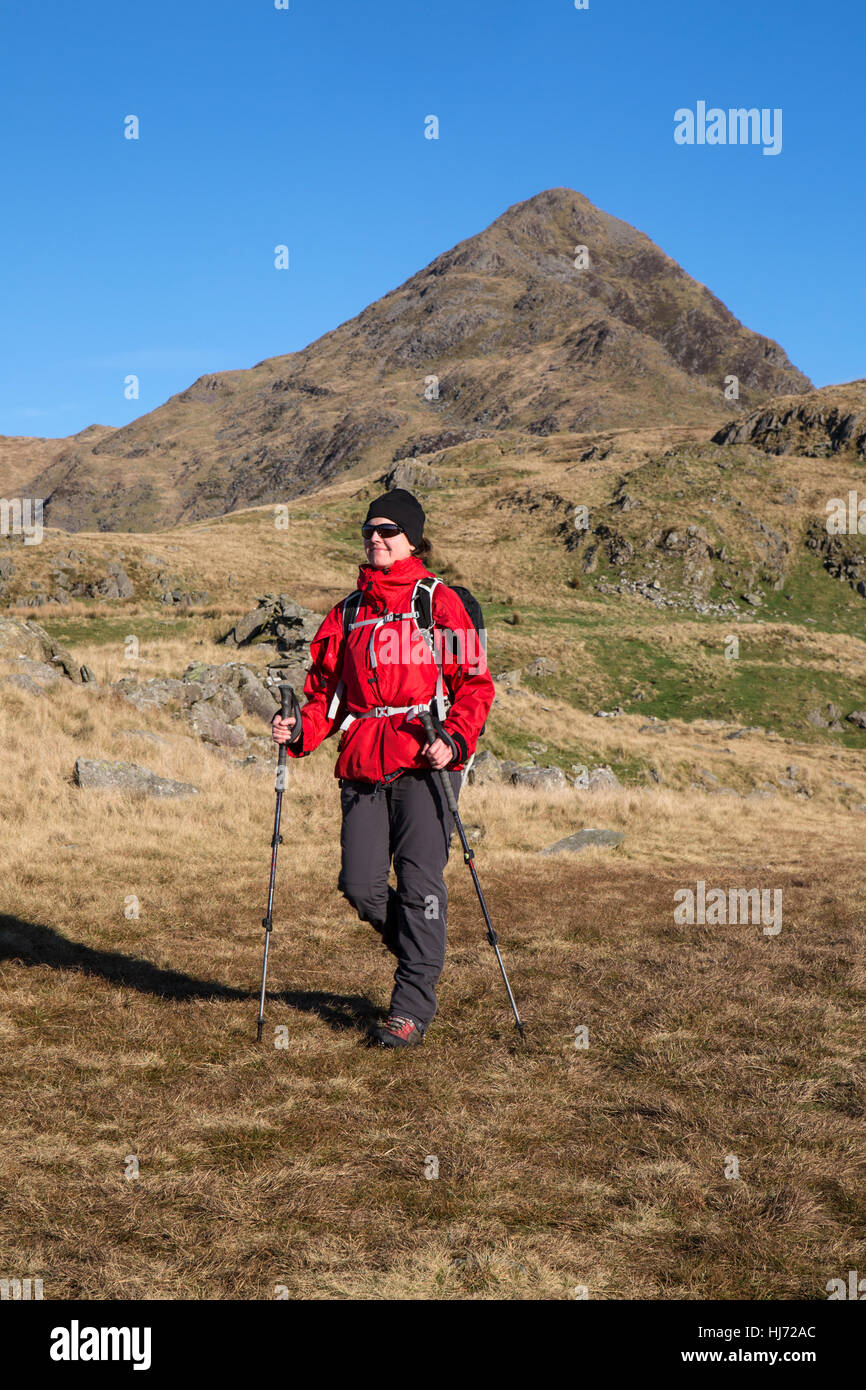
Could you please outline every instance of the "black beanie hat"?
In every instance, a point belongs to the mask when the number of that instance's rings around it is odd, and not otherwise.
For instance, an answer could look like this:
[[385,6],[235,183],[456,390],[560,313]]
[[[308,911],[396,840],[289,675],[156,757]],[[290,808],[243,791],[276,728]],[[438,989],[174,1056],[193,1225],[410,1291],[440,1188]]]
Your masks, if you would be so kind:
[[375,517],[386,517],[401,526],[411,544],[417,547],[422,539],[425,520],[425,514],[417,498],[406,489],[396,488],[374,499],[370,504],[365,520],[365,524]]

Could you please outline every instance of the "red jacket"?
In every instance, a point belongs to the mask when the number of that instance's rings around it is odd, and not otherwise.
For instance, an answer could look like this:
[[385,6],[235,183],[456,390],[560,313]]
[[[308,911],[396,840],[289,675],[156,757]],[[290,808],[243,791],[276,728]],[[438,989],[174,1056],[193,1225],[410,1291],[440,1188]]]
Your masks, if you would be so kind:
[[[286,748],[290,757],[305,757],[337,729],[347,712],[357,714],[382,706],[400,706],[429,701],[435,693],[437,670],[433,655],[411,619],[355,628],[344,641],[342,619],[345,598],[330,611],[310,644],[312,664],[305,681],[301,741]],[[449,765],[452,770],[463,768],[474,750],[496,693],[476,631],[459,597],[441,582],[433,594],[433,619],[436,629],[446,628],[457,634],[454,639],[439,638],[441,667],[449,679],[453,702],[443,723],[459,749],[458,760]],[[430,769],[420,750],[427,740],[418,716],[396,715],[355,719],[341,735],[335,777],[380,782],[403,769]],[[357,586],[363,592],[358,621],[384,613],[409,613],[415,581],[430,574],[418,557],[410,556],[384,568],[361,564]],[[328,712],[340,678],[345,682],[344,701],[333,719]],[[374,669],[369,653],[371,634],[377,662]]]

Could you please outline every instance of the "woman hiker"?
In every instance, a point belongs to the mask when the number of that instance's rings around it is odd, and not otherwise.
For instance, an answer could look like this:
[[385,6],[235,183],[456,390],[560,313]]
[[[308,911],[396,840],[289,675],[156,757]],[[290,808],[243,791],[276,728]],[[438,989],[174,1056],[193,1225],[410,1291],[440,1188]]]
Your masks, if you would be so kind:
[[[438,1007],[435,989],[445,958],[447,893],[443,877],[454,823],[433,770],[445,769],[457,798],[465,769],[493,702],[495,691],[475,629],[457,593],[437,581],[432,594],[433,653],[410,614],[416,581],[433,578],[422,561],[432,548],[423,534],[425,515],[416,497],[399,487],[373,500],[362,528],[366,558],[359,571],[360,604],[344,637],[344,599],[331,609],[310,645],[312,663],[305,682],[300,732],[292,718],[273,717],[273,737],[293,757],[305,757],[336,730],[342,731],[335,771],[342,795],[341,868],[337,886],[362,920],[371,923],[397,961],[388,1019],[371,1034],[384,1047],[404,1047],[421,1043]],[[452,702],[444,720],[438,718],[435,696],[443,691],[436,665],[448,683]],[[429,744],[417,713],[417,707],[429,707],[439,737]],[[397,881],[396,891],[388,883],[392,855]]]

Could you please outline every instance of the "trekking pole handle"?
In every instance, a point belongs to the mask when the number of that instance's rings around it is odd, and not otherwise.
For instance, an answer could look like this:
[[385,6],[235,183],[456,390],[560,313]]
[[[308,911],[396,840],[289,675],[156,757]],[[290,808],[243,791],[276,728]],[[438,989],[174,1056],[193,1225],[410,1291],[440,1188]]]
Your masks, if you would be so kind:
[[[297,741],[302,731],[302,724],[299,704],[293,688],[289,683],[280,683],[278,687],[280,694],[281,702],[280,717],[284,720],[293,716],[295,720],[293,735],[289,741],[293,743]],[[284,752],[285,744],[280,750]]]
[[[449,809],[456,820],[458,813],[457,805],[450,779],[444,775],[444,770],[439,769],[439,778]],[[432,744],[439,737],[434,726],[429,710],[419,710],[418,714],[423,726],[429,743]]]

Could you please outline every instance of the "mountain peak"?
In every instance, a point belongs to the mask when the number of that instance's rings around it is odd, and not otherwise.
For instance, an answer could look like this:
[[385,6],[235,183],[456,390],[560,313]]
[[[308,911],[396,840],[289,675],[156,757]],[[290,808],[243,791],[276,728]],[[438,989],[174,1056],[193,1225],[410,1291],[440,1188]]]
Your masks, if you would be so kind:
[[532,435],[663,424],[721,426],[731,416],[724,383],[736,376],[741,409],[749,410],[770,396],[810,390],[810,381],[792,366],[780,345],[747,330],[708,289],[696,282],[642,232],[596,207],[582,192],[552,187],[509,207],[485,229],[447,250],[395,289],[300,352],[264,360],[252,369],[207,375],[154,411],[116,431],[93,425],[68,440],[46,441],[38,457],[43,467],[26,485],[47,498],[46,512],[52,526],[143,529],[308,493],[336,474],[425,450],[438,439],[453,441],[507,429]]

